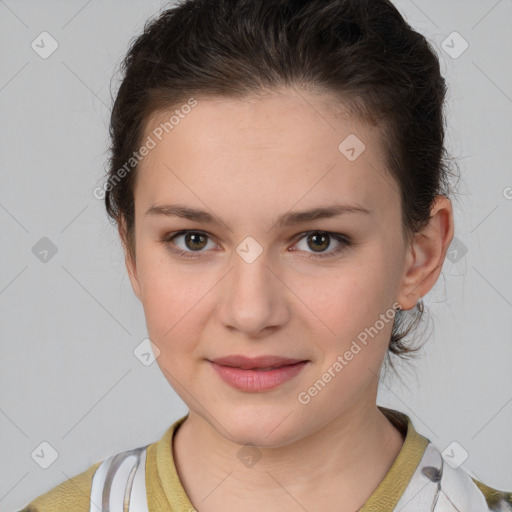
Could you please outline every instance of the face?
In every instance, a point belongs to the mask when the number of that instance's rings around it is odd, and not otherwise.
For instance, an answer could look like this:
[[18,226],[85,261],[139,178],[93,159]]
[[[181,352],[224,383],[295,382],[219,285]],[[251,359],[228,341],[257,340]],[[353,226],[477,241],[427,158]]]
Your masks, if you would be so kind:
[[[326,97],[304,92],[282,91],[251,99],[197,99],[197,105],[167,133],[154,132],[173,112],[153,118],[145,131],[157,144],[139,164],[135,194],[136,264],[127,258],[128,271],[135,292],[143,305],[149,336],[160,352],[157,361],[166,378],[191,411],[207,421],[219,434],[237,443],[276,446],[287,445],[331,424],[357,403],[375,403],[378,376],[391,333],[396,302],[408,310],[417,302],[408,296],[413,284],[408,272],[414,260],[402,237],[399,188],[383,167],[385,159],[376,128],[364,125],[347,115],[335,114]],[[298,365],[270,372],[222,369],[211,361],[231,355],[241,355],[251,358],[270,355],[301,361]],[[348,206],[355,210],[328,216],[292,216],[299,212]],[[202,218],[185,218],[171,211],[174,205],[206,212]],[[225,375],[237,373],[238,387]]]

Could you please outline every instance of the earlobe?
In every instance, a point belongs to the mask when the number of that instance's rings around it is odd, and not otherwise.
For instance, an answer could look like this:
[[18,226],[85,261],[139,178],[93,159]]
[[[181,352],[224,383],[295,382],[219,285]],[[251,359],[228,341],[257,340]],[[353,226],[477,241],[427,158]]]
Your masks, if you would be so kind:
[[415,307],[420,297],[416,292],[417,292],[415,284],[414,276],[410,269],[413,267],[415,260],[415,242],[412,242],[408,250],[404,267],[404,276],[402,280],[400,291],[397,302],[400,304],[400,309],[404,310],[409,310]]
[[438,195],[434,202],[429,223],[423,230],[415,234],[407,253],[403,276],[398,301],[404,310],[411,309],[415,307],[419,299],[428,293],[436,283],[441,272],[448,248],[453,238],[454,232],[453,212],[450,199],[444,196]]

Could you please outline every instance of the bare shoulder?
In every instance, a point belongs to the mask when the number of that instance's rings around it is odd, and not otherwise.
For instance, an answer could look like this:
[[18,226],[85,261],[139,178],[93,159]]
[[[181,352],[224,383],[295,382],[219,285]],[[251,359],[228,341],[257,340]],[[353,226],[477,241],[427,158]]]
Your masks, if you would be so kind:
[[501,491],[490,487],[479,481],[471,477],[473,481],[481,491],[485,498],[490,511],[508,512],[512,512],[512,492],[505,491]]
[[68,512],[72,510],[74,512],[89,512],[90,506],[90,496],[93,476],[97,469],[101,465],[101,461],[93,465],[85,471],[65,481],[31,501],[28,505],[18,512]]

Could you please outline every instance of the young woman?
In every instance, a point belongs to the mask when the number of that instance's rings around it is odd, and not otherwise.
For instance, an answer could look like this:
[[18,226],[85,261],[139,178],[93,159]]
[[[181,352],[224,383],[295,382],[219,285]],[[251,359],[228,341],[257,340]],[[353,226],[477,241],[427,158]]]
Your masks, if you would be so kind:
[[116,454],[34,500],[24,512],[69,511],[259,511],[422,512],[512,510],[512,494],[491,489],[448,461],[428,439],[417,433],[407,414],[375,405],[380,374],[392,355],[405,356],[415,351],[405,340],[424,308],[421,299],[436,283],[454,232],[449,165],[444,144],[443,106],[446,88],[435,53],[422,35],[412,30],[389,0],[186,0],[149,23],[124,60],[124,77],[112,111],[110,171],[103,190],[108,214],[117,222],[132,286],[143,307],[150,339],[161,370],[190,411],[170,427],[163,437],[152,444]]

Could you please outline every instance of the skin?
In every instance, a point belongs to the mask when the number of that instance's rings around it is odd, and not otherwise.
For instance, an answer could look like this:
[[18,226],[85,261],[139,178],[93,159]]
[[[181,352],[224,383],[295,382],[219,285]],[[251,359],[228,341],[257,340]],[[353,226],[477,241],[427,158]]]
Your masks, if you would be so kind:
[[[202,512],[240,510],[354,510],[361,507],[385,476],[403,445],[403,436],[376,407],[378,378],[392,329],[392,320],[307,404],[299,403],[297,394],[308,389],[348,349],[361,331],[371,326],[398,301],[404,311],[412,308],[436,283],[453,233],[453,214],[449,198],[437,196],[429,225],[407,245],[401,234],[399,187],[386,171],[377,127],[363,124],[341,110],[335,112],[328,96],[283,88],[258,97],[239,99],[197,98],[198,104],[139,164],[135,193],[135,261],[126,250],[126,263],[133,290],[143,305],[149,336],[160,352],[157,361],[164,375],[189,408],[189,417],[175,435],[174,450],[178,474],[194,506]],[[238,391],[222,381],[206,360],[233,354],[252,356],[268,354],[310,360],[300,374],[273,390],[257,393]],[[325,205],[357,203],[370,210],[370,214],[352,213],[279,228],[273,221],[281,214]],[[145,215],[150,206],[178,203],[202,209],[222,218],[224,223],[210,224],[162,215]],[[338,254],[318,260],[308,256],[331,253],[341,244],[332,237],[318,250],[306,232],[316,230],[344,234],[353,241]],[[172,253],[162,240],[185,228],[206,233],[208,238],[186,244],[184,235],[174,240],[174,247],[200,257],[187,259]],[[337,148],[349,134],[355,134],[366,146],[356,161],[349,161]],[[254,262],[248,264],[235,250],[248,235],[254,238],[264,251]],[[243,445],[255,445],[261,458],[249,468],[236,455]],[[146,128],[146,136],[170,114],[154,116]],[[123,223],[119,228],[126,248]]]

